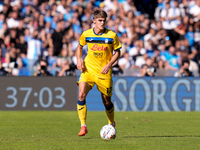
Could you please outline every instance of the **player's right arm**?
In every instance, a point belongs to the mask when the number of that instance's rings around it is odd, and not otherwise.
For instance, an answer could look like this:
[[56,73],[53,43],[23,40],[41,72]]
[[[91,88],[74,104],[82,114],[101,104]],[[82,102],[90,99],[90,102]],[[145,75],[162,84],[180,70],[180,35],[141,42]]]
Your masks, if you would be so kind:
[[80,37],[79,41],[79,45],[78,45],[76,50],[77,64],[77,69],[83,72],[85,69],[84,63],[82,59],[82,56],[83,46],[86,45],[85,37],[84,32],[83,32]]
[[84,66],[81,56],[82,56],[82,52],[83,46],[82,46],[79,44],[76,50],[77,64],[77,69],[83,72],[84,70]]

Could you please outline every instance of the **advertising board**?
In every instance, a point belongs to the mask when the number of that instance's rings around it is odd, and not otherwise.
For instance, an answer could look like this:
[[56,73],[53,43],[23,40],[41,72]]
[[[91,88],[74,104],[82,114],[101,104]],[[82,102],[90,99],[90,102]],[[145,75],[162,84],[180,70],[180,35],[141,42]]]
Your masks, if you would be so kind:
[[76,110],[77,92],[76,77],[41,77],[0,77],[0,84],[1,82],[0,91],[0,110]]
[[[113,77],[113,93],[112,100],[114,104],[116,111],[200,111],[200,78],[196,77],[179,78],[173,77],[142,77],[144,78],[136,77]],[[87,99],[88,106],[88,110],[93,110],[102,111],[105,109],[101,101],[101,96],[95,86],[90,92]]]

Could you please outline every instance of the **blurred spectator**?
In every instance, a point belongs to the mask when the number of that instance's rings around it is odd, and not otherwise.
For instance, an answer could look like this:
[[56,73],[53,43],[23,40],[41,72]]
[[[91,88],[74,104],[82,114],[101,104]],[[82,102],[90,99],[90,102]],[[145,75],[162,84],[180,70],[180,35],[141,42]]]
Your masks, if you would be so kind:
[[119,38],[122,43],[124,43],[124,45],[129,46],[130,45],[129,42],[130,42],[128,36],[127,31],[125,31],[121,34],[123,35]]
[[189,69],[190,64],[189,60],[186,60],[182,61],[182,66],[179,71],[174,74],[175,77],[190,77],[195,76],[193,74]]
[[53,31],[53,29],[51,27],[51,22],[49,21],[45,23],[45,25],[44,29],[46,34],[54,32]]
[[83,0],[78,0],[77,3],[78,1],[78,5],[84,8],[86,7],[88,2]]
[[47,60],[49,67],[54,68],[57,66],[57,56],[52,55],[54,54],[53,48],[49,47],[48,50],[47,54],[48,52],[47,56],[46,60]]
[[179,69],[180,65],[181,65],[181,61],[180,56],[176,55],[176,50],[174,46],[170,46],[168,52],[165,53],[166,60],[167,62],[167,67],[166,65],[167,69],[170,69],[175,70]]
[[28,45],[26,41],[25,42],[25,38],[24,35],[20,35],[19,37],[19,41],[16,45],[17,51],[18,51],[21,58],[26,58],[27,56],[27,51]]
[[148,60],[148,55],[146,52],[144,55],[140,56],[137,57],[135,63],[135,68],[141,68],[142,65],[146,63],[147,58]]
[[[157,0],[153,1],[111,0],[59,0],[42,1],[34,0],[24,0],[20,1],[16,0],[9,1],[3,0],[0,6],[0,47],[2,50],[2,57],[5,58],[5,54],[14,46],[17,50],[17,55],[20,56],[23,63],[23,67],[28,68],[32,73],[35,69],[35,66],[40,58],[44,58],[49,62],[47,68],[54,70],[53,76],[55,74],[55,70],[60,69],[61,76],[72,74],[67,69],[71,64],[76,64],[76,58],[75,53],[79,38],[81,33],[89,28],[93,27],[92,18],[92,13],[95,7],[99,7],[107,11],[107,27],[117,33],[122,44],[121,55],[120,61],[113,67],[113,75],[121,75],[120,68],[127,68],[132,71],[132,68],[140,68],[143,64],[156,67],[158,70],[155,75],[161,70],[174,69],[176,70],[182,67],[181,61],[188,59],[193,70],[199,70],[200,46],[200,0]],[[67,46],[67,63],[62,54],[63,45]],[[83,59],[87,52],[87,45],[83,49]],[[173,45],[176,51],[170,49]],[[150,60],[152,61],[150,65]]]
[[198,21],[198,22],[194,24],[194,40],[195,44],[199,45],[200,39],[200,21]]
[[146,63],[149,67],[147,71],[150,76],[155,76],[156,70],[156,66],[155,61],[153,57],[152,58],[148,57],[146,60]]
[[58,56],[57,61],[57,67],[61,67],[59,68],[61,69],[60,72],[57,73],[59,77],[60,76],[75,76],[75,72],[76,66],[73,61],[71,56],[69,54],[68,48],[66,44],[64,44],[62,48],[61,52]]
[[27,52],[28,66],[31,71],[36,64],[38,60],[38,59],[42,57],[42,44],[41,40],[38,39],[38,31],[36,30],[34,30],[32,34],[32,38],[28,41],[28,50]]
[[143,64],[140,69],[140,73],[139,76],[142,77],[149,77],[147,76],[151,77],[154,77],[155,76],[156,68],[152,66],[146,65],[148,64]]
[[38,25],[38,30],[40,31],[44,28],[45,24],[44,15],[42,14],[40,14],[38,20],[37,19]]
[[65,8],[66,4],[66,1],[65,0],[61,0],[58,6],[57,7],[57,11],[60,13],[65,14],[66,12]]
[[149,57],[146,59],[146,64],[150,67],[154,66],[153,65],[153,59]]
[[75,76],[75,74],[76,64],[75,66],[72,62],[71,64],[66,60],[65,59],[61,65],[61,69],[60,72],[57,73],[57,76]]
[[30,39],[31,41],[32,37],[32,36],[30,32],[29,28],[25,28],[24,33],[25,37],[25,41],[28,43]]
[[135,62],[138,56],[140,56],[144,55],[146,53],[146,49],[144,47],[143,49],[143,44],[140,44],[142,43],[138,40],[134,42],[134,47],[129,50],[129,54]]
[[64,44],[60,53],[58,56],[57,61],[57,66],[59,67],[63,66],[62,65],[65,61],[69,62],[70,65],[72,62],[72,60],[70,56],[69,57],[69,53],[68,48],[66,44]]
[[[49,1],[49,5],[51,8],[50,7],[51,11],[50,12],[52,17],[54,18],[55,17],[58,15],[57,8],[57,4],[55,2],[51,2],[51,4]],[[52,19],[52,21],[53,21],[53,20]]]
[[149,66],[151,67],[147,68],[147,72],[148,76],[153,77],[154,77],[156,72],[156,68],[153,66]]
[[174,36],[170,38],[175,42],[172,43],[175,43],[177,39],[178,40],[184,39],[184,37],[187,31],[189,24],[188,25],[189,19],[189,17],[188,16],[184,16],[182,23],[180,24],[175,28],[174,27],[173,33],[174,31],[173,35]]
[[195,44],[194,37],[194,27],[191,25],[189,25],[188,28],[188,30],[186,30],[186,34],[184,36],[188,41],[189,43],[190,48],[191,47]]
[[[11,10],[10,8],[9,10],[9,4],[4,3],[3,6],[3,10],[0,12],[6,17],[4,18],[8,18],[9,14]],[[8,0],[7,2],[9,2]]]
[[8,64],[13,62],[13,63],[17,64],[18,68],[21,68],[22,67],[22,63],[21,58],[20,58],[18,53],[17,52],[16,48],[14,47],[10,47],[8,51],[5,55],[5,63],[7,63]]
[[60,20],[62,21],[58,21],[57,24],[57,26],[56,31],[55,29],[51,36],[51,38],[49,42],[50,47],[54,48],[54,55],[57,56],[61,51],[63,44],[63,35],[65,34],[65,30],[64,21]]
[[140,74],[139,75],[140,77],[149,76],[147,72],[147,69],[150,67],[146,64],[143,64],[140,69]]
[[39,11],[35,11],[33,15],[33,22],[34,28],[40,31],[42,29],[40,28],[39,27],[39,18],[40,14]]
[[7,21],[8,28],[18,27],[19,26],[19,22],[18,13],[17,11],[13,11],[12,13],[11,11],[11,16]]
[[17,42],[19,42],[19,39],[17,37],[17,32],[15,28],[13,28],[9,30],[10,37],[10,41],[11,45],[15,47]]
[[183,44],[187,53],[188,53],[188,58],[191,60],[195,61],[197,64],[199,60],[199,56],[198,53],[199,53],[196,47],[195,49],[195,46],[190,46],[188,39],[184,39],[183,42]]
[[155,9],[154,16],[155,20],[158,21],[160,20],[162,8],[163,10],[164,8],[163,0],[157,0],[157,5]]
[[129,53],[127,52],[126,51],[120,59],[119,57],[118,64],[121,70],[122,68],[122,70],[127,69],[134,68],[134,62],[131,58],[130,60]]
[[2,65],[3,64],[1,58],[0,60],[0,76],[6,76],[8,73],[4,68]]
[[184,15],[182,14],[188,15],[189,10],[188,5],[189,7],[189,1],[187,0],[182,0],[182,3],[179,3],[179,7],[181,11],[182,16]]
[[14,76],[17,76],[19,72],[19,68],[23,67],[22,66],[22,63],[21,58],[20,58],[18,53],[17,52],[16,48],[12,46],[13,47],[10,47],[8,51],[5,55],[5,63],[3,65],[4,69],[9,73]]
[[4,63],[5,61],[5,56],[3,56],[3,52],[1,47],[0,50],[0,57],[1,63]]
[[158,60],[157,61],[157,69],[161,70],[165,69],[165,61],[161,59],[160,59]]
[[182,10],[179,8],[179,4],[177,0],[173,0],[175,1],[171,1],[169,2],[173,3],[171,8],[170,6],[169,12],[169,15],[170,23],[172,27],[172,29],[176,28],[180,23],[181,17],[184,17],[185,15],[185,13],[180,11]]
[[28,22],[31,18],[34,10],[30,4],[29,4],[27,5],[26,5],[23,7],[21,15],[25,22]]
[[39,62],[38,67],[37,65],[37,69],[33,75],[34,76],[52,76],[52,74],[47,70],[48,66],[48,64],[46,60],[45,59],[41,59]]
[[196,22],[200,20],[200,0],[196,0],[194,1],[195,3],[191,8],[190,6],[189,12],[192,16],[194,18],[194,22]]
[[1,29],[4,22],[5,18],[4,14],[0,14],[0,29]]
[[51,24],[51,28],[54,30],[56,30],[57,26],[58,18],[58,16],[59,15],[55,14],[52,19]]
[[39,36],[42,42],[42,50],[46,50],[50,47],[49,43],[51,39],[51,35],[53,34],[49,33],[46,34],[45,29],[42,29]]
[[20,35],[24,35],[25,28],[24,21],[23,20],[19,20],[19,25],[16,29],[17,33],[17,36],[18,40]]
[[167,49],[174,43],[170,42],[174,39],[171,39],[170,34],[168,34],[166,30],[162,29],[157,33],[156,37],[157,35],[156,39],[157,37],[158,43],[156,44],[164,44]]
[[[173,38],[173,29],[177,27],[176,25],[178,24],[174,24],[174,23],[170,21],[174,18],[171,16],[170,15],[170,4],[168,1],[165,5],[165,6],[161,11],[160,21],[162,22],[163,30],[164,28],[167,32],[169,36],[173,43],[175,39],[176,41],[176,39]],[[172,16],[172,13],[171,14]]]
[[8,28],[6,23],[4,23],[3,22],[2,27],[0,30],[0,39],[4,39],[5,35],[6,32]]
[[150,28],[148,33],[144,35],[144,48],[148,50],[151,50],[152,49],[151,45],[152,47],[152,41],[153,43],[156,39],[155,40],[156,31],[152,28]]

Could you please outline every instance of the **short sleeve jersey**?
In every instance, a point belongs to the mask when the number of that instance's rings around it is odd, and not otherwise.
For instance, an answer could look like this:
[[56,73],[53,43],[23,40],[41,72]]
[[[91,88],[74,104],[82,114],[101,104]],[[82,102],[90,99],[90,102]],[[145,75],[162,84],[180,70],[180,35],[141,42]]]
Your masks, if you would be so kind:
[[87,71],[92,74],[101,78],[111,78],[112,74],[112,69],[110,69],[109,73],[104,75],[104,74],[101,73],[102,69],[111,59],[113,55],[113,51],[122,49],[121,48],[121,44],[118,37],[116,33],[110,30],[105,28],[103,33],[99,35],[95,33],[94,28],[92,28],[83,32],[80,38],[80,45],[83,46],[87,44],[88,48],[88,53],[84,61]]

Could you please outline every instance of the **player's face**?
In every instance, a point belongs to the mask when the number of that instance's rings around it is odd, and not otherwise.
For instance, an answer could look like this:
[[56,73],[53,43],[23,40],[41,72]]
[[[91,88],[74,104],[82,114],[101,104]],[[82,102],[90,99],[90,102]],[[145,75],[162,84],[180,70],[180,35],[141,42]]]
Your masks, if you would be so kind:
[[106,22],[106,19],[104,18],[97,18],[93,20],[96,28],[100,29],[98,30],[103,30],[105,26]]

